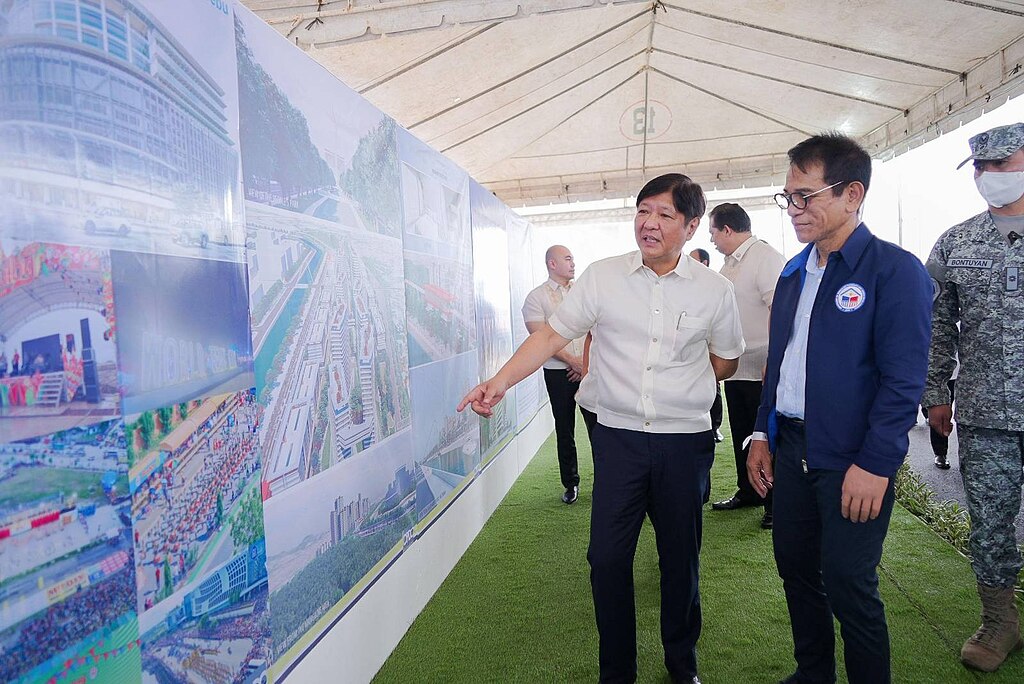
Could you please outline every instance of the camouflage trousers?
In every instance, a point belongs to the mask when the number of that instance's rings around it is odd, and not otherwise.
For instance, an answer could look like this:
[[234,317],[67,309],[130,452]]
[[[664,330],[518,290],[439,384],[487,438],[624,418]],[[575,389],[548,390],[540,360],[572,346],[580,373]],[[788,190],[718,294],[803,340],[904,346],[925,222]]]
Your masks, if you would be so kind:
[[1021,507],[1021,489],[1024,484],[1024,433],[971,426],[957,423],[960,469],[965,489],[971,523],[970,546],[973,568],[979,583],[992,587],[1005,588],[1014,586],[1024,562],[1016,539],[1015,520]]

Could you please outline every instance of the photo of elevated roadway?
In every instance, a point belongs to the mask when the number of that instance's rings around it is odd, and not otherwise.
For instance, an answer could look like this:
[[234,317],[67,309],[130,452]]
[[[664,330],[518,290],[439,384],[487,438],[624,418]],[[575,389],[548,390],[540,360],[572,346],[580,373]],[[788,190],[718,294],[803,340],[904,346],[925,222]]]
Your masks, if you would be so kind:
[[412,370],[411,377],[414,410],[413,423],[413,451],[418,471],[416,506],[418,520],[424,520],[438,503],[475,473],[481,462],[480,426],[481,420],[471,412],[456,413],[455,409],[466,388],[477,382],[479,363],[477,352],[471,351],[446,360],[417,367]]
[[[250,288],[258,394],[266,414],[260,442],[264,456],[264,498],[271,497],[361,452],[410,424],[404,294],[401,288],[401,242],[366,231],[355,210],[346,213],[355,224],[351,227],[249,202]],[[338,197],[339,206],[347,206],[348,200]]]

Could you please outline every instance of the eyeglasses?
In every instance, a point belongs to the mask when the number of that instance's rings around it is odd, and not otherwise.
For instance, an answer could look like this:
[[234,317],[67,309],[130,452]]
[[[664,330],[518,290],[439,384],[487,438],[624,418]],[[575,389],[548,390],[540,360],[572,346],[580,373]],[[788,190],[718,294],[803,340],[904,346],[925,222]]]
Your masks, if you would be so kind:
[[839,181],[810,193],[792,192],[794,193],[781,193],[775,194],[773,198],[776,203],[781,209],[786,210],[791,205],[799,210],[805,209],[810,198],[818,194],[842,184],[852,182],[850,181]]

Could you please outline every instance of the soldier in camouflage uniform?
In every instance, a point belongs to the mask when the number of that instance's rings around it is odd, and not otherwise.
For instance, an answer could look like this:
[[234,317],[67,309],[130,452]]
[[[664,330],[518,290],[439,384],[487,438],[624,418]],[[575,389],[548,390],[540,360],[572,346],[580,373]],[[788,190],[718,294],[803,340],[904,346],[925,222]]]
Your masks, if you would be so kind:
[[959,458],[972,527],[970,547],[982,605],[982,626],[964,643],[960,657],[967,666],[986,671],[995,671],[1010,653],[1023,647],[1014,590],[1023,562],[1016,540],[1014,520],[1020,509],[1024,459],[1024,294],[1021,283],[1024,267],[1024,189],[1024,122],[993,129],[970,138],[971,155],[960,167],[973,159],[978,190],[989,206],[988,210],[949,229],[938,239],[927,262],[935,290],[928,377],[922,404],[927,407],[930,426],[947,436],[952,428],[951,398],[946,385],[956,366],[957,352],[961,363],[956,389]]

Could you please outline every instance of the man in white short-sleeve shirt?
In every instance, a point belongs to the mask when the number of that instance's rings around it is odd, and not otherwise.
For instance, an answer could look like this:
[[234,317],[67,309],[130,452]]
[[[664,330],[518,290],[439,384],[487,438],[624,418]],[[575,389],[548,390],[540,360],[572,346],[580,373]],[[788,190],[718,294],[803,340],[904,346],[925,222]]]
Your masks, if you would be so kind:
[[[545,383],[555,424],[556,446],[561,482],[564,489],[561,500],[568,505],[577,501],[579,481],[577,451],[574,438],[576,404],[574,397],[578,391],[583,370],[583,339],[572,340],[543,363]],[[545,257],[548,279],[529,293],[525,299],[522,309],[526,329],[531,333],[541,328],[559,306],[572,285],[575,269],[573,256],[569,249],[561,245],[552,245],[546,252]]]
[[460,404],[487,418],[508,388],[537,369],[554,351],[591,330],[600,352],[591,358],[596,380],[595,405],[598,422],[592,434],[595,475],[588,557],[600,644],[601,682],[633,682],[637,676],[633,562],[638,537],[645,515],[651,518],[657,538],[662,592],[661,624],[666,667],[674,682],[697,682],[696,647],[701,625],[698,579],[702,505],[707,501],[714,446],[709,409],[714,399],[716,380],[731,376],[744,349],[738,310],[730,282],[682,255],[682,247],[695,231],[706,207],[702,189],[683,174],[669,174],[650,181],[638,195],[634,230],[639,251],[599,261],[585,271],[546,325],[529,337],[497,375],[470,391]]
[[764,506],[761,528],[771,529],[773,525],[771,490],[764,499],[754,490],[747,475],[747,449],[744,444],[752,433],[761,399],[763,374],[767,358],[769,317],[776,284],[785,263],[784,257],[770,245],[752,235],[750,217],[742,207],[734,203],[722,203],[709,212],[709,235],[717,250],[725,256],[725,262],[720,271],[734,286],[746,347],[744,354],[740,357],[737,372],[724,383],[737,475],[737,490],[731,498],[713,503],[713,510],[732,510],[750,506]]

